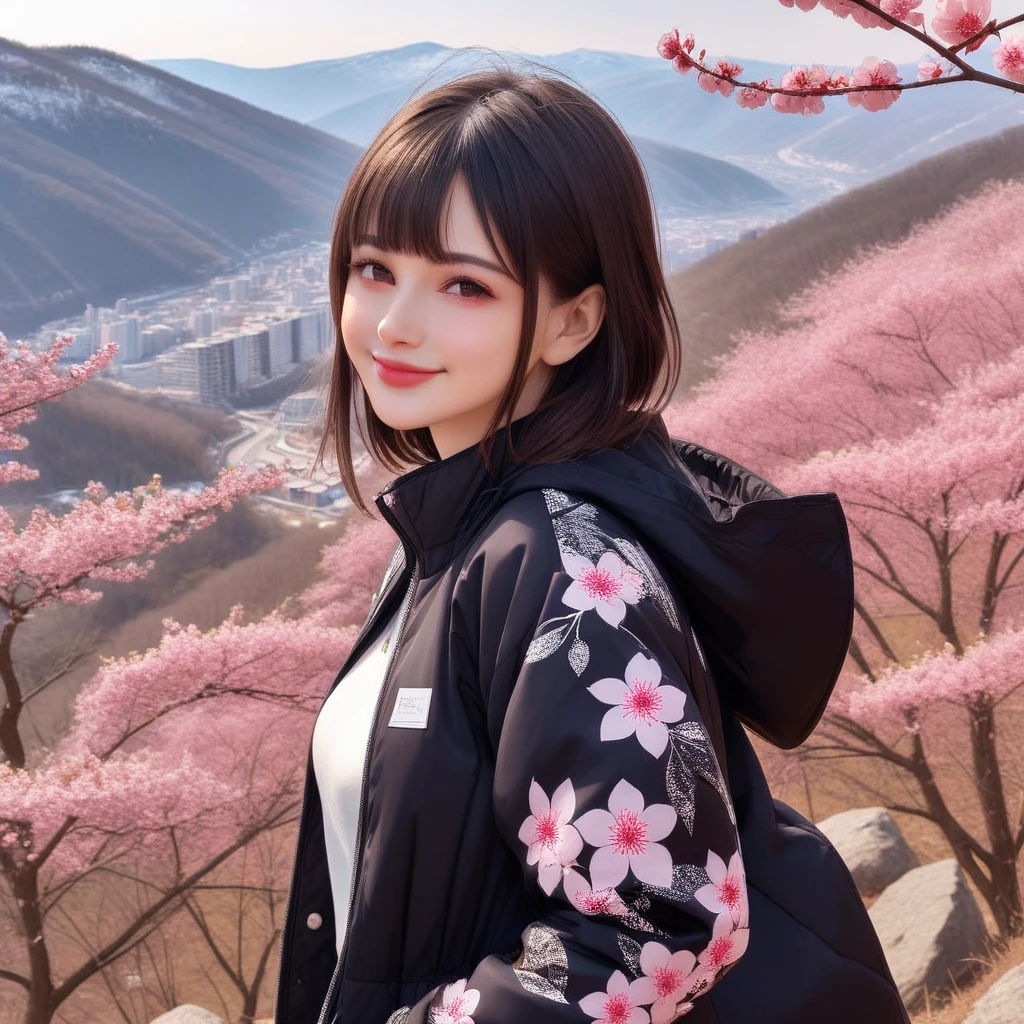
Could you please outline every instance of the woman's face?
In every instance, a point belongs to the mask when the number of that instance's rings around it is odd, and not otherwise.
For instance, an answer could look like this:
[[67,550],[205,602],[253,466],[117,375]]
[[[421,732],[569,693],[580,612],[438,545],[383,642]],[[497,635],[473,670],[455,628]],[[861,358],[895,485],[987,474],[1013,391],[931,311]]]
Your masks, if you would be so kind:
[[[353,248],[341,319],[345,348],[377,417],[393,428],[403,430],[428,427],[441,459],[480,442],[512,375],[521,330],[524,289],[503,272],[477,218],[467,186],[460,174],[454,180],[443,243],[455,262],[438,264],[419,256],[387,251],[364,239]],[[525,388],[510,418],[516,419],[536,409],[553,374],[553,367],[584,346],[559,335],[575,303],[554,305],[544,275],[539,282],[538,317]],[[406,374],[387,369],[388,363],[404,364],[430,373]]]

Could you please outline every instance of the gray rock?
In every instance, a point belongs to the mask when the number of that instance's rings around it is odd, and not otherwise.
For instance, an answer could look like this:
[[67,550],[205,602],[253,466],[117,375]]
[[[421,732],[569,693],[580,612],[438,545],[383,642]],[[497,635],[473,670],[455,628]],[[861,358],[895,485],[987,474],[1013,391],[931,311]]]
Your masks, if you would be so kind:
[[849,869],[861,894],[867,896],[877,894],[918,865],[917,858],[906,842],[897,824],[883,807],[854,808],[837,814],[816,824],[837,850]]
[[162,1014],[153,1020],[150,1024],[225,1024],[222,1018],[212,1012],[194,1004],[182,1004]]
[[970,981],[980,965],[970,959],[986,952],[987,934],[981,913],[965,882],[960,868],[955,859],[948,859],[913,869],[888,887],[871,906],[869,914],[902,997],[911,1013],[923,1006],[926,985],[930,998],[942,998],[951,987],[951,979],[959,986]]
[[1020,964],[1005,972],[974,1005],[962,1024],[1024,1024],[1024,964]]

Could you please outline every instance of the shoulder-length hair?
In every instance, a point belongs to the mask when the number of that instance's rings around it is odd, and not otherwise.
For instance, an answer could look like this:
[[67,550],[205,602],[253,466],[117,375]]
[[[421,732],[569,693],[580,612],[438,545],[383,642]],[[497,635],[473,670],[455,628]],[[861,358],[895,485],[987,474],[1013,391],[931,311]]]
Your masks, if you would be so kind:
[[[329,286],[335,348],[317,464],[322,465],[327,444],[332,441],[345,490],[364,515],[373,516],[358,487],[352,458],[351,423],[358,388],[362,393],[358,432],[372,458],[393,472],[439,460],[428,427],[394,430],[376,416],[344,347],[341,318],[352,248],[363,234],[377,234],[380,247],[440,261],[445,255],[439,234],[442,205],[458,172],[464,174],[480,223],[498,259],[525,291],[518,355],[506,390],[478,449],[489,474],[493,433],[505,424],[523,389],[536,322],[539,272],[545,275],[557,300],[570,299],[595,282],[606,289],[605,315],[596,336],[575,357],[558,367],[512,460],[531,463],[567,460],[609,447],[625,447],[647,428],[666,438],[660,414],[672,397],[682,363],[679,331],[661,267],[658,234],[649,183],[640,158],[614,117],[597,101],[567,81],[503,67],[469,73],[409,100],[387,123],[359,160],[344,190],[333,224],[329,262]],[[491,222],[511,259],[510,268],[501,257]]]

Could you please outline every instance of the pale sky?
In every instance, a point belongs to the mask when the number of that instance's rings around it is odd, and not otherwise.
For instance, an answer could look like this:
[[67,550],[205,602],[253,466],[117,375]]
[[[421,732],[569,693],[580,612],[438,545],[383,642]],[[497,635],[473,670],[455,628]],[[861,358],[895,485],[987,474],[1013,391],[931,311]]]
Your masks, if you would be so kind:
[[[923,56],[923,44],[897,31],[865,30],[819,9],[806,14],[771,0],[477,0],[466,4],[465,0],[175,0],[170,4],[121,0],[0,0],[0,35],[27,45],[83,44],[113,50],[136,59],[205,58],[253,67],[277,66],[353,55],[427,40],[453,47],[477,45],[544,56],[583,47],[655,56],[658,36],[674,27],[693,32],[711,56],[798,63],[857,64],[868,54],[904,62]],[[993,17],[1005,18],[1019,12],[1019,0],[993,0]],[[922,9],[929,19],[936,0],[923,0]]]

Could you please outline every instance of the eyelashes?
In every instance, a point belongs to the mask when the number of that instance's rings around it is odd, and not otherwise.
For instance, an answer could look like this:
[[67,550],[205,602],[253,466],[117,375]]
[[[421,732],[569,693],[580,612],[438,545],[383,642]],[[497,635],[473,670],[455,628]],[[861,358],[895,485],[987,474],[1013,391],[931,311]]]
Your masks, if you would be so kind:
[[[493,297],[493,293],[483,285],[469,277],[458,277],[448,282],[445,286],[446,290],[455,284],[466,285],[476,290],[478,294],[470,295],[462,295],[458,297],[469,299],[488,297]],[[378,267],[389,273],[388,268],[378,260],[370,259],[363,259],[348,263],[348,267],[353,270],[360,270],[367,266]]]

